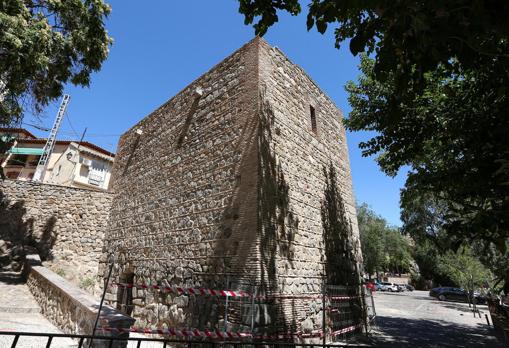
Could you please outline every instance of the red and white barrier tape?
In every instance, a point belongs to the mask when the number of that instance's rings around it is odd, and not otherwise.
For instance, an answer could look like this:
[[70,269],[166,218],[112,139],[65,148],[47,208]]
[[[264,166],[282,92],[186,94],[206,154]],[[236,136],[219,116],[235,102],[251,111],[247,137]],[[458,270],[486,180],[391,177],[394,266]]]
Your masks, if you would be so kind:
[[195,288],[173,287],[156,284],[148,285],[150,284],[141,284],[119,283],[114,282],[111,284],[120,287],[128,288],[147,289],[153,289],[171,293],[179,294],[198,295],[227,296],[225,297],[251,297],[251,294],[248,293],[241,290],[240,291],[226,290],[217,290],[205,288]]
[[108,332],[124,333],[137,332],[135,333],[155,334],[182,337],[198,337],[217,338],[221,339],[228,338],[245,338],[252,337],[251,333],[237,332],[228,332],[216,330],[181,329],[170,328],[164,329],[138,328],[137,327],[125,328],[101,327],[97,329]]
[[[147,284],[143,283],[139,284],[125,283],[113,282],[112,285],[120,287],[141,289],[144,290],[151,289],[182,295],[182,294],[191,295],[206,295],[230,297],[252,297],[251,294],[242,290],[217,290],[205,288],[190,288],[170,286],[165,286],[157,284]],[[256,299],[315,299],[322,298],[322,295],[308,296],[310,295],[288,295],[283,294],[279,295],[265,295],[255,296]],[[325,297],[331,300],[348,300],[358,298],[362,296],[327,296]]]
[[[239,332],[234,332],[215,330],[182,329],[170,328],[163,329],[151,328],[140,328],[136,327],[126,328],[99,327],[98,330],[109,332],[122,333],[129,333],[133,332],[137,333],[152,334],[171,336],[192,338],[193,337],[203,337],[215,339],[220,339],[251,338],[261,340],[266,340],[289,339],[297,337],[304,338],[323,337],[323,330],[317,330],[307,333],[298,332],[281,334],[267,335],[252,335],[251,333]],[[362,324],[351,326],[332,332],[331,335],[335,336],[353,331],[362,326]]]
[[363,324],[357,324],[359,325],[355,325],[338,330],[331,333],[332,336],[335,336],[346,333],[351,332],[363,326],[361,325]]

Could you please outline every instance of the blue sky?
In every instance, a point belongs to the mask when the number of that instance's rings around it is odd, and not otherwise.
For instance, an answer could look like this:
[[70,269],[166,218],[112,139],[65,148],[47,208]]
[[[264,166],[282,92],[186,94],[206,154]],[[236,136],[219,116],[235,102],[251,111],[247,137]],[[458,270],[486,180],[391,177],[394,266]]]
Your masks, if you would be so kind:
[[[252,38],[254,34],[252,27],[243,25],[243,16],[238,13],[238,2],[234,0],[211,1],[203,0],[170,1],[160,0],[135,1],[131,0],[110,0],[112,12],[106,24],[111,35],[115,41],[101,71],[93,76],[90,88],[84,89],[69,85],[66,90],[72,97],[68,110],[69,121],[64,119],[59,138],[77,139],[87,126],[85,139],[114,152],[120,135],[195,79]],[[277,46],[295,63],[301,66],[336,103],[346,116],[350,110],[344,86],[348,80],[355,80],[358,75],[358,57],[353,57],[345,44],[340,50],[334,49],[334,40],[331,29],[326,35],[321,35],[314,30],[307,32],[305,22],[306,7],[302,14],[296,18],[282,14],[278,23],[264,37],[271,45]],[[363,158],[357,145],[370,136],[366,133],[348,133],[348,141],[355,194],[358,202],[366,202],[379,214],[395,225],[400,225],[399,214],[399,193],[404,181],[404,174],[393,179],[380,172],[373,158]],[[40,121],[28,115],[24,122],[51,127],[58,103],[49,106]],[[41,137],[47,135],[43,132],[26,127]]]

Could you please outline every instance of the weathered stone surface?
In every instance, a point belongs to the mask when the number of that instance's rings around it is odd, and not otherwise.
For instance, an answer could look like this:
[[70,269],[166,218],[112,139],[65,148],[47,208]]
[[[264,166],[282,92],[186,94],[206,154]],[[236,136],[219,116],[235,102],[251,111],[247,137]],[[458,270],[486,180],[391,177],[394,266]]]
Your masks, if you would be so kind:
[[10,262],[15,261],[20,267],[24,255],[34,253],[39,254],[44,264],[77,285],[81,285],[91,291],[96,281],[98,262],[102,249],[104,234],[112,197],[111,193],[53,185],[11,180],[2,180],[0,184],[0,239],[4,248],[9,245],[10,255]]
[[[41,308],[42,314],[65,333],[92,335],[99,307],[99,302],[93,297],[87,293],[69,283],[64,279],[47,268],[40,266],[29,266],[29,271],[27,284],[32,294]],[[103,327],[124,328],[128,328],[134,323],[133,319],[108,306],[103,306],[98,324]],[[108,347],[109,342],[105,342],[95,339],[93,347]],[[110,335],[117,336],[119,335],[107,332],[99,331],[98,335],[108,336]],[[124,347],[125,345],[115,341],[114,347]],[[127,335],[121,335],[123,338]]]
[[[322,212],[326,182],[324,170],[332,166],[338,176],[339,190],[352,225],[351,241],[360,262],[357,223],[345,134],[341,113],[332,102],[300,68],[292,64],[279,50],[256,38],[228,57],[141,121],[121,137],[115,163],[113,187],[114,196],[103,254],[115,256],[114,278],[118,281],[218,288],[236,288],[266,294],[279,293],[320,295],[325,264]],[[256,326],[269,329],[312,330],[321,326],[315,320],[319,308],[309,300],[283,300],[270,304],[261,304],[246,315],[239,308],[226,312],[224,299],[203,299],[193,296],[186,301],[170,294],[163,302],[153,290],[133,292],[135,315],[142,325],[170,325],[192,327],[221,327],[233,322],[240,327],[249,327],[253,317]],[[119,302],[129,301],[129,290],[118,289],[109,293]],[[311,106],[316,118],[316,130],[311,125]],[[106,263],[101,261],[99,275],[106,272]]]

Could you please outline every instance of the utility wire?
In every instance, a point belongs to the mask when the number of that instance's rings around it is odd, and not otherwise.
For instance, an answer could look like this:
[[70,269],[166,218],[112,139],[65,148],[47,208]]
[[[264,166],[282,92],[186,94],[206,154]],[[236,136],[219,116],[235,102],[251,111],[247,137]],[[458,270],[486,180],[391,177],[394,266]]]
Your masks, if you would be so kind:
[[74,133],[77,139],[78,137],[79,139],[79,136],[75,129],[74,128],[70,120],[70,116],[69,118],[68,114],[65,114],[65,116],[70,127]]
[[[90,133],[86,135],[88,136],[86,137],[119,137],[123,134],[108,134],[94,133]],[[29,126],[42,131],[50,131],[50,129],[45,127],[28,123],[22,123],[22,125]],[[77,135],[77,132],[59,131],[59,134],[64,135]]]

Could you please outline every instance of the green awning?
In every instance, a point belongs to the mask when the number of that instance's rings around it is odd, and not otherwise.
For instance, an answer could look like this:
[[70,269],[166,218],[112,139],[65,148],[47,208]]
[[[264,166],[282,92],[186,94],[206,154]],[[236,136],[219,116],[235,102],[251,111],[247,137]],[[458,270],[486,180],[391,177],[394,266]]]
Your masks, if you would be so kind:
[[43,151],[43,149],[41,148],[19,148],[15,147],[17,148],[11,148],[8,152],[12,154],[27,155],[42,155]]

